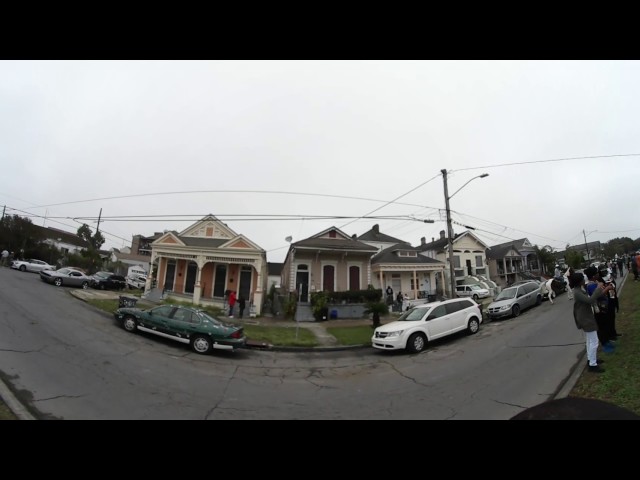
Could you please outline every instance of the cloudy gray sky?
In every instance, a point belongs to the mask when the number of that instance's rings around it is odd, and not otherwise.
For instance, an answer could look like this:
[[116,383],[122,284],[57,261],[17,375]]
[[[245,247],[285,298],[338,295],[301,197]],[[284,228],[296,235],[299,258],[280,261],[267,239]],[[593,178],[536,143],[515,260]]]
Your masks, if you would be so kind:
[[[448,169],[450,194],[482,172],[490,177],[474,180],[450,200],[454,221],[477,228],[475,233],[489,245],[527,236],[532,243],[557,248],[583,242],[583,228],[589,239],[605,241],[618,236],[640,237],[638,206],[640,155],[502,166],[498,165],[568,158],[640,154],[640,62],[621,61],[1,61],[0,66],[0,201],[9,214],[29,212],[34,223],[76,232],[81,217],[93,228],[101,207],[107,248],[129,245],[133,234],[149,235],[167,229],[183,230],[202,215],[212,213],[268,251],[268,261],[283,261],[287,245],[285,237],[301,240],[335,224],[349,234],[362,234],[377,223],[381,231],[417,245],[423,236],[430,240],[445,228],[442,169]],[[382,207],[370,215],[388,217],[376,219],[298,219],[302,216],[359,217]],[[295,220],[257,220],[260,215],[291,215]],[[137,216],[136,221],[115,221],[114,216]],[[425,218],[437,220],[432,225],[419,222]],[[394,203],[386,203],[412,191]]]

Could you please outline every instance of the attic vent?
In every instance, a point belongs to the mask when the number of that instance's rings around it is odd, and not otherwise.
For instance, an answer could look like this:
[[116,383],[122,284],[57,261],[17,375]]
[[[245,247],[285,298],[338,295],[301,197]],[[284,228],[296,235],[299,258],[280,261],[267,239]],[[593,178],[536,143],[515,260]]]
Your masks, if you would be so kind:
[[335,230],[331,230],[329,233],[329,238],[336,238],[336,232]]

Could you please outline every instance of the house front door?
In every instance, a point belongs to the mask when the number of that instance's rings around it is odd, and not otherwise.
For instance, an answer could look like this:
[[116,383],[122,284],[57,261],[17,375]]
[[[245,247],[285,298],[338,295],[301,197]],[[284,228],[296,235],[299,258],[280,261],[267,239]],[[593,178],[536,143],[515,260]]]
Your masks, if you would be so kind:
[[174,282],[176,265],[175,260],[169,260],[167,265],[166,274],[165,272],[164,290],[172,291],[174,287]]
[[308,295],[309,287],[309,271],[297,271],[296,278],[296,283],[295,287],[298,291],[299,297],[299,301],[305,303],[309,302],[309,293]]

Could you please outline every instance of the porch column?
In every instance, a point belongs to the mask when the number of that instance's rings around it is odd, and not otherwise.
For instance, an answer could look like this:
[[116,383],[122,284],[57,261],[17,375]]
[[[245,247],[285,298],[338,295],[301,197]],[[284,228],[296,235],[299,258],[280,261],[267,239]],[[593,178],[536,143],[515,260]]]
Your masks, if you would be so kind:
[[[257,268],[257,281],[256,290],[253,295],[253,304],[255,307],[255,311],[256,315],[261,315],[261,309],[263,301],[263,297],[264,293],[262,286],[262,273],[261,268]],[[248,314],[251,315],[251,310]]]
[[502,259],[503,265],[503,271],[505,275],[505,279],[506,279],[506,275],[508,272],[506,264],[506,258],[504,258]]
[[418,298],[418,293],[417,295],[418,290],[417,279],[416,271],[414,268],[413,273],[413,279],[414,289],[413,293],[414,297],[413,298],[414,300]]
[[384,296],[385,287],[383,283],[383,274],[382,267],[379,272],[379,279],[380,285]]
[[[147,279],[146,279],[144,291],[141,298],[145,298],[151,289],[151,286],[153,282],[154,277],[153,276],[153,265],[157,257],[156,253],[152,252],[149,271],[149,275],[147,275]],[[158,266],[158,270],[157,268],[156,273],[157,275],[159,269],[159,265]]]
[[197,269],[195,283],[194,285],[193,302],[194,305],[198,305],[200,301],[201,297],[201,274],[203,266],[203,260],[199,255],[196,259]]

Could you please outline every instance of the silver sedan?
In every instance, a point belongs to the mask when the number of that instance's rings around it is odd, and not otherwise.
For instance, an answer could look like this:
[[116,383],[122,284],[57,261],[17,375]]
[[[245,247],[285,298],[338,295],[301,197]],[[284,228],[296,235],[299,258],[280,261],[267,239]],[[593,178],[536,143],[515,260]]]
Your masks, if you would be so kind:
[[23,272],[27,271],[32,272],[39,272],[46,269],[49,270],[54,270],[57,268],[43,261],[35,259],[27,259],[25,260],[14,260],[11,265],[11,268],[19,270]]
[[91,282],[91,278],[78,270],[70,268],[62,268],[56,271],[50,270],[44,270],[40,272],[40,277],[42,281],[59,286],[69,286],[82,287],[83,289],[87,289]]

